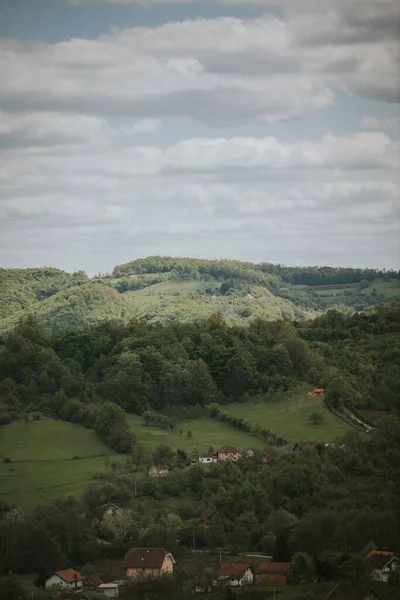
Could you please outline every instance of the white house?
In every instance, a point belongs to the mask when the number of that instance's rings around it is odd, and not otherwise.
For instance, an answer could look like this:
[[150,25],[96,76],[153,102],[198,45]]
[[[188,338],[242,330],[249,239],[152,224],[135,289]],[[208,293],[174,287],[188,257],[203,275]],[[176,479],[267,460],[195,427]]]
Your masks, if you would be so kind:
[[82,574],[78,572],[73,569],[66,569],[54,573],[47,579],[45,583],[45,587],[48,588],[54,585],[59,585],[67,589],[72,590],[82,590],[83,582],[85,578]]
[[210,453],[204,453],[200,455],[198,459],[200,464],[208,464],[217,462],[217,458],[216,454]]
[[103,583],[98,586],[96,590],[98,593],[110,598],[117,598],[119,595],[120,583],[118,582],[114,582],[110,583]]
[[121,508],[120,508],[116,505],[112,503],[110,503],[103,506],[104,511],[103,514],[103,518],[107,517],[108,516],[115,516],[121,513]]
[[230,586],[234,587],[246,585],[250,585],[254,583],[254,574],[249,564],[233,564],[225,563],[220,565],[217,571],[217,578],[214,582],[214,585]]
[[392,552],[373,550],[365,558],[371,578],[377,581],[388,582],[390,575],[392,571],[400,570],[400,559]]

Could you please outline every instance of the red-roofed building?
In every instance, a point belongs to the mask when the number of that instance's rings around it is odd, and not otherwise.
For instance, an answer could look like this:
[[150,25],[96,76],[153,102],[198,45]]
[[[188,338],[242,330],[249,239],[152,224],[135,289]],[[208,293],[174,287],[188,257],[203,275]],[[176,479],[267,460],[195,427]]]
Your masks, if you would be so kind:
[[154,465],[150,468],[149,473],[149,475],[153,477],[161,477],[165,476],[169,474],[169,467],[166,465]]
[[259,585],[287,585],[287,578],[290,572],[290,562],[265,562],[260,564],[257,570],[257,574],[256,579]]
[[69,569],[58,571],[54,573],[47,579],[45,583],[45,587],[47,588],[53,585],[59,585],[66,588],[73,590],[81,590],[82,588],[85,577],[80,573],[71,568]]
[[375,550],[371,550],[365,558],[370,575],[371,578],[377,581],[388,582],[391,571],[400,571],[400,561],[398,556],[393,552]]
[[323,388],[314,388],[313,393],[316,396],[320,396],[324,395],[325,391]]
[[198,459],[201,464],[208,464],[212,463],[217,462],[217,455],[214,453],[202,453],[204,454],[200,454]]
[[163,548],[133,548],[126,553],[124,559],[123,566],[126,570],[127,577],[131,577],[140,580],[156,579],[164,574],[173,573],[175,561],[171,553]]
[[250,585],[254,583],[254,574],[249,564],[243,564],[223,563],[218,568],[216,572],[216,577],[215,585],[230,586],[235,587],[245,585]]

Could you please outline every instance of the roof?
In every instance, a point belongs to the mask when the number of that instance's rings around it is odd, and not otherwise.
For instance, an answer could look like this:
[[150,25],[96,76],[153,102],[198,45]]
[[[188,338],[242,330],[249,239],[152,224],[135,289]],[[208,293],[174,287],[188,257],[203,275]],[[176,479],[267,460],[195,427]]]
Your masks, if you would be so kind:
[[287,575],[289,571],[290,567],[290,562],[264,562],[259,564],[258,570],[258,574],[282,574]]
[[72,582],[85,579],[85,578],[82,574],[71,568],[72,569],[68,569],[55,572],[54,575],[56,575],[62,579],[67,583],[72,583]]
[[324,391],[324,388],[314,388],[314,393],[324,393],[325,389]]
[[397,557],[394,552],[371,550],[365,558],[365,560],[368,564],[369,567],[377,569],[382,569],[388,562]]
[[169,467],[166,465],[154,465],[150,468],[153,469],[155,469],[159,471],[165,470],[169,470]]
[[203,453],[199,455],[199,458],[215,458],[216,456],[216,454],[212,453]]
[[119,583],[115,582],[110,582],[112,583],[103,583],[98,586],[99,591],[100,590],[107,589],[115,589],[119,587]]
[[297,442],[295,446],[295,447],[297,446],[301,449],[302,449],[307,446],[312,446],[316,445],[317,442],[313,441],[306,441],[302,442]]
[[250,565],[242,563],[238,564],[230,563],[223,563],[218,567],[217,572],[217,576],[220,577],[241,578],[250,567]]
[[238,450],[235,448],[231,446],[223,446],[217,451],[220,453],[238,453]]
[[165,558],[169,553],[172,558],[173,562],[175,562],[171,554],[165,548],[132,548],[125,555],[123,563],[124,568],[132,568],[159,569],[161,568]]

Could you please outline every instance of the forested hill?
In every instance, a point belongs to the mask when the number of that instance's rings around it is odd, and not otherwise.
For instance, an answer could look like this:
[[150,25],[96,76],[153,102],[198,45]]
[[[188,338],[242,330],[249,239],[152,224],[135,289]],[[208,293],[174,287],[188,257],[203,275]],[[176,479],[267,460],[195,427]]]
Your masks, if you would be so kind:
[[140,259],[115,267],[111,274],[99,274],[91,279],[82,271],[71,274],[54,268],[22,269],[0,269],[0,333],[11,330],[26,313],[35,315],[48,327],[55,325],[63,329],[80,328],[106,320],[116,319],[125,322],[136,317],[155,323],[167,323],[173,321],[197,321],[219,312],[231,324],[246,323],[258,318],[273,320],[287,318],[295,320],[314,317],[333,308],[345,313],[366,310],[378,305],[400,301],[400,275],[398,271],[325,267],[289,267],[267,263],[259,264],[229,260],[210,260],[156,256]]

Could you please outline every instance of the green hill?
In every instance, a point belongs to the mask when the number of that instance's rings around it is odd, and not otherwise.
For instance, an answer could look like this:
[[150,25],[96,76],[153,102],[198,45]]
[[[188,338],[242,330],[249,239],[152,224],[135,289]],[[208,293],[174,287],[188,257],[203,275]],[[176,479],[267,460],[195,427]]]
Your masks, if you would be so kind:
[[172,321],[197,321],[218,312],[230,323],[246,323],[258,318],[273,320],[287,318],[296,320],[314,317],[330,309],[351,312],[365,310],[380,304],[400,301],[400,281],[398,272],[386,272],[370,269],[346,269],[327,267],[287,267],[265,263],[260,264],[230,260],[210,260],[156,256],[135,260],[115,267],[111,275],[97,276],[91,279],[82,271],[71,274],[54,268],[28,269],[0,269],[0,332],[11,330],[26,313],[34,314],[48,327],[55,325],[63,329],[80,328],[105,320],[115,319],[125,322],[133,318],[143,318],[153,323],[166,323]]

